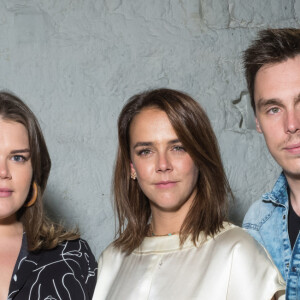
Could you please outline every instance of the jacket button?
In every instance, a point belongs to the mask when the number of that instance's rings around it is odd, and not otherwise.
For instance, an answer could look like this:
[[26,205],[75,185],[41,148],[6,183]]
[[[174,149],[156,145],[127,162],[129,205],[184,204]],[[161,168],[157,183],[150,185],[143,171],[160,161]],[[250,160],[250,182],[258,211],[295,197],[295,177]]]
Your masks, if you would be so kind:
[[292,269],[292,272],[296,272],[297,270],[297,268],[296,267],[292,267],[291,271]]
[[283,220],[285,220],[286,216],[287,215],[283,215]]

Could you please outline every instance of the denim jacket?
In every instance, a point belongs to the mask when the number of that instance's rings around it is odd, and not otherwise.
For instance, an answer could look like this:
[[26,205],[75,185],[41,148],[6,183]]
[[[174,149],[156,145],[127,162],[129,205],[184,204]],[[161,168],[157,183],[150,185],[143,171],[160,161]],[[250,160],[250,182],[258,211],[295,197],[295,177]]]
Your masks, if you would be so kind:
[[298,234],[293,250],[291,248],[288,231],[288,211],[289,209],[288,184],[285,176],[282,172],[271,192],[264,194],[260,200],[252,204],[245,217],[243,223],[243,227],[260,243],[267,249],[277,267],[280,271],[287,284],[286,293],[286,299],[291,300],[300,300],[300,238]]

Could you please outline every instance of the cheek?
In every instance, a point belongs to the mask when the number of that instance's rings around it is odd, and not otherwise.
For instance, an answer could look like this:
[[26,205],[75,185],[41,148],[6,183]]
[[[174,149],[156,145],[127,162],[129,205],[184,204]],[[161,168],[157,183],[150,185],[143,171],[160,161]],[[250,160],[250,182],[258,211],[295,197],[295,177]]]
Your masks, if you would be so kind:
[[136,169],[137,176],[139,180],[148,180],[153,176],[154,172],[154,168],[152,163],[144,162],[136,162],[134,165],[135,171]]
[[270,132],[263,132],[263,134],[266,144],[270,151],[272,151],[276,146],[277,145],[284,141],[286,139],[283,137],[281,137],[277,134],[270,134]]
[[[276,114],[274,117],[274,114],[271,118],[265,117],[260,117],[258,122],[259,126],[260,132],[262,132],[266,139],[267,138],[273,138],[280,135],[284,134],[284,120],[283,115],[279,115],[278,113],[278,117]],[[273,134],[276,132],[276,135]]]
[[28,168],[21,173],[20,172],[19,179],[19,185],[22,186],[22,187],[24,193],[28,193],[30,189],[31,185],[33,172],[32,171],[32,167]]
[[[259,130],[257,130],[258,132],[263,134],[265,140],[268,146],[272,144],[276,144],[277,139],[279,138],[279,140],[281,139],[280,135],[281,135],[278,125],[274,122],[269,122],[263,119],[256,123],[259,124]],[[273,133],[276,132],[276,135]]]
[[199,171],[197,167],[195,166],[193,162],[187,166],[186,171],[186,175],[185,175],[188,180],[187,184],[193,188],[194,188],[197,182],[198,177],[199,175]]
[[198,169],[191,158],[190,157],[184,160],[180,161],[180,165],[179,163],[177,167],[181,172],[181,173],[187,175],[185,176],[189,176],[193,177],[197,175],[198,173]]
[[195,186],[197,182],[199,174],[199,171],[197,167],[195,166],[193,166],[190,173],[191,175],[192,185]]

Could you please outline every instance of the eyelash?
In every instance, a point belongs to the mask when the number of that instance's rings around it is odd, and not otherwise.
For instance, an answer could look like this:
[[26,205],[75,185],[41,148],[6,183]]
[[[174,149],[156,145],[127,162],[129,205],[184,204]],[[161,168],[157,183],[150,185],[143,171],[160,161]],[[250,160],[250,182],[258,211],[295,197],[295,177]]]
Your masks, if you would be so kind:
[[[151,154],[152,151],[151,150],[146,148],[147,149],[142,149],[137,152],[138,156],[146,156],[150,154]],[[184,147],[179,145],[176,145],[171,148],[172,151],[181,152],[186,152],[185,148]]]
[[[137,156],[145,156],[150,154],[151,150],[149,149],[142,149],[140,150],[139,150],[137,154],[139,155]],[[146,153],[147,152],[149,153]]]
[[[276,107],[273,107],[267,110],[268,115],[269,114],[275,114],[279,112],[280,108]],[[275,112],[273,112],[271,111],[275,109],[279,111]]]
[[184,151],[185,152],[186,151],[184,147],[179,145],[177,145],[173,147],[172,150],[179,151]]
[[[22,155],[13,155],[12,158],[13,161],[18,162],[25,162],[29,159],[28,158]],[[17,157],[17,161],[16,159]]]

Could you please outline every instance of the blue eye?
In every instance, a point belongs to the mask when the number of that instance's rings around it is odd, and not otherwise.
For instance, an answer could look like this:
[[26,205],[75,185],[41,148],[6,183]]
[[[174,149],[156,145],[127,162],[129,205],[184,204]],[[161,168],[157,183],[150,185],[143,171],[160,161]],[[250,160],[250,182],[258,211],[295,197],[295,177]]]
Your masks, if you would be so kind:
[[25,156],[20,155],[14,155],[12,158],[13,161],[20,162],[24,162],[28,160],[24,157]]
[[277,107],[274,107],[270,109],[269,108],[268,113],[272,114],[276,114],[281,110]]

